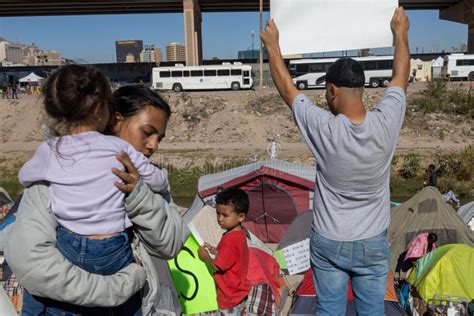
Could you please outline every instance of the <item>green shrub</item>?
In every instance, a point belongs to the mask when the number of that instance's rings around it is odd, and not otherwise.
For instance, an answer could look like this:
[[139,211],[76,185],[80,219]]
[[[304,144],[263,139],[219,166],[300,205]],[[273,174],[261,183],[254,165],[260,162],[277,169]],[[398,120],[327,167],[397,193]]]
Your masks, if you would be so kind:
[[411,153],[411,154],[406,155],[403,160],[403,164],[400,170],[399,171],[399,175],[403,178],[407,179],[415,177],[419,174],[422,168],[421,167],[421,161],[420,157],[416,154]]
[[439,79],[435,79],[428,82],[426,89],[421,92],[419,96],[412,99],[410,103],[426,113],[440,112],[440,113],[464,115],[474,118],[474,97],[472,94],[471,90],[464,89],[458,86],[452,89],[448,88],[446,81]]
[[437,171],[439,175],[455,179],[459,181],[472,181],[474,178],[474,146],[469,146],[459,153],[457,152],[437,152],[435,155],[435,164]]

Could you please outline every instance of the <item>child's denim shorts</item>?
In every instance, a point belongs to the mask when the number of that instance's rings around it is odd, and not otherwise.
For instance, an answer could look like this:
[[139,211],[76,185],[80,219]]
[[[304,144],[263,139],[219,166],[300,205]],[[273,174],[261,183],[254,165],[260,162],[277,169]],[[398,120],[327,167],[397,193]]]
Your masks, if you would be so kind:
[[73,264],[89,272],[102,275],[109,275],[115,273],[129,264],[135,262],[134,256],[130,245],[127,232],[122,232],[112,237],[100,240],[87,238],[76,234],[60,226],[56,228],[57,236],[57,247],[64,256]]

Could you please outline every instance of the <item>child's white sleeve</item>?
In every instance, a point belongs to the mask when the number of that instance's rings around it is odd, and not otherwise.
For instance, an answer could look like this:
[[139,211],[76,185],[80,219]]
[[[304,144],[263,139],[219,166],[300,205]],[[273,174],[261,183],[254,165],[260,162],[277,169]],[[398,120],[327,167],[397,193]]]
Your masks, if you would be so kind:
[[52,153],[51,149],[48,143],[42,142],[35,152],[32,158],[24,164],[20,170],[18,175],[20,183],[24,186],[28,187],[34,183],[40,181],[47,181],[46,177],[49,161],[51,157]]
[[168,180],[166,174],[160,169],[151,163],[150,160],[141,153],[137,151],[131,146],[127,146],[127,153],[138,172],[143,180],[150,188],[150,189],[156,193],[162,193],[168,190]]

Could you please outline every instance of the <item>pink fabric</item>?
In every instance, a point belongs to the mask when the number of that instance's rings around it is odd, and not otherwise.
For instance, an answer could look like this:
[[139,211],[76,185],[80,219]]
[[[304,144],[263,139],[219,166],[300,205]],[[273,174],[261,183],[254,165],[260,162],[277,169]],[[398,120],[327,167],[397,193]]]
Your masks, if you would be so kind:
[[[428,240],[428,233],[422,233],[418,235],[408,244],[407,249],[407,253],[405,257],[405,260],[410,259],[410,258],[417,259],[422,257],[427,254]],[[433,244],[433,249],[437,247]]]

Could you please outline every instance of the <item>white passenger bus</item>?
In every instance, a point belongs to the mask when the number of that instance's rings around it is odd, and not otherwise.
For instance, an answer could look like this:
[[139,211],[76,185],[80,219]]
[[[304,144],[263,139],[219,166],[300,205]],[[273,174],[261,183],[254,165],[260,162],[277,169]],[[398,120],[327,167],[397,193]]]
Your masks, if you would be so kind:
[[238,90],[243,89],[250,89],[253,87],[252,68],[250,65],[244,65],[238,62],[232,63],[224,63],[221,65],[195,66],[185,66],[179,63],[173,67],[157,67],[153,68],[152,77],[152,85],[155,90],[171,90],[178,92],[185,90],[203,90],[226,89]]
[[[335,62],[338,58],[324,58],[322,59],[311,59],[291,60],[289,66],[289,72],[293,79],[293,82],[298,89],[302,90],[313,87],[325,87],[325,75],[330,65]],[[390,81],[392,76],[393,56],[370,56],[368,57],[354,57],[354,59],[360,62],[364,70],[366,83],[370,87],[376,88],[380,86],[386,87]]]
[[474,55],[456,54],[452,54],[444,57],[444,64],[442,70],[442,76],[447,79],[456,80],[474,80]]

